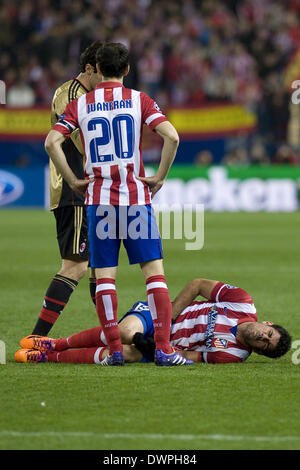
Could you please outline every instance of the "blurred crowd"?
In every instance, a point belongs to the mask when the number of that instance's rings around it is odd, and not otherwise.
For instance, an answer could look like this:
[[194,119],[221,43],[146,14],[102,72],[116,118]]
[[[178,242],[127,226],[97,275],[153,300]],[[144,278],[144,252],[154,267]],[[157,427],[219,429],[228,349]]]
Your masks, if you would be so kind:
[[[124,42],[131,50],[131,70],[126,83],[130,87],[141,89],[157,100],[161,108],[186,105],[195,106],[214,101],[241,103],[258,113],[258,135],[267,142],[270,137],[277,143],[277,150],[286,142],[289,117],[290,92],[285,82],[285,69],[300,45],[300,0],[75,0],[2,0],[0,7],[0,77],[7,85],[7,105],[49,105],[55,88],[61,83],[77,75],[79,53],[95,39]],[[262,143],[255,142],[254,154]]]

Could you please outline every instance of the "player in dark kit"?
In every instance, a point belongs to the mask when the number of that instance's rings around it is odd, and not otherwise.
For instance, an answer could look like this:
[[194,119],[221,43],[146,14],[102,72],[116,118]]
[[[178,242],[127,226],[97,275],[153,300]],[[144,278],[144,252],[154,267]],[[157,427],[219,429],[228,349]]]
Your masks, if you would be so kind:
[[[42,308],[32,334],[47,335],[67,304],[71,295],[81,279],[86,274],[88,267],[88,249],[86,209],[84,205],[84,197],[78,193],[72,191],[67,183],[50,160],[49,164],[50,182],[50,209],[54,214],[56,221],[57,238],[62,260],[61,268],[51,281],[45,295]],[[101,79],[96,70],[96,52],[102,45],[102,41],[96,41],[84,50],[80,57],[80,72],[78,76],[64,83],[55,91],[51,108],[51,126],[55,125],[68,103],[95,88]],[[79,133],[78,129],[71,134],[69,139],[64,142],[62,146],[69,164],[76,176],[80,179],[84,179],[84,153]],[[90,291],[92,299],[95,303],[95,296],[96,280],[93,270],[91,270],[90,281]]]

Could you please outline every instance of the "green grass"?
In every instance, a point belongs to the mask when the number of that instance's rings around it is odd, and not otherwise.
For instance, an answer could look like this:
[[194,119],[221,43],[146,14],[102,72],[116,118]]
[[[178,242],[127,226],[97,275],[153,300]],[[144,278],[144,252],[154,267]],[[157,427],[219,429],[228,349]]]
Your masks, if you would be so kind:
[[[129,449],[191,449],[300,449],[299,366],[292,364],[292,350],[284,357],[274,360],[253,354],[245,364],[218,365],[198,364],[188,368],[159,368],[151,364],[129,364],[122,368],[101,368],[95,365],[44,364],[18,364],[14,362],[14,354],[22,337],[30,333],[37,319],[45,292],[51,278],[57,271],[60,264],[53,216],[47,212],[2,210],[0,214],[1,236],[0,304],[1,308],[0,339],[6,343],[7,363],[0,366],[0,449],[14,450],[19,449]],[[299,238],[300,230],[299,213],[284,214],[206,213],[205,218],[205,241],[203,249],[197,252],[184,250],[184,242],[177,240],[164,240],[165,268],[171,298],[189,281],[196,276],[225,281],[242,287],[250,293],[254,299],[260,320],[270,320],[283,325],[292,333],[293,340],[300,339]],[[89,297],[87,275],[78,286],[63,314],[51,332],[52,337],[64,336],[98,324],[98,319]],[[129,265],[122,249],[117,284],[120,316],[137,300],[145,300],[145,287],[139,267]]]

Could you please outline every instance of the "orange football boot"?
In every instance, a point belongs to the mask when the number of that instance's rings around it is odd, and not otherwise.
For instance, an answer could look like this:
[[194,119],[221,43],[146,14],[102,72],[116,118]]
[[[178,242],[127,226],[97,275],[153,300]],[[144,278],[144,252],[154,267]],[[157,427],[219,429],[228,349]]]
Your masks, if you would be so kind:
[[33,349],[19,349],[15,354],[15,361],[18,362],[24,362],[22,363],[31,362],[46,362],[47,360],[47,354],[44,352]]
[[35,335],[28,335],[21,340],[20,343],[21,348],[26,349],[35,349],[44,352],[48,351],[52,351],[54,348],[53,340],[52,339],[45,336]]

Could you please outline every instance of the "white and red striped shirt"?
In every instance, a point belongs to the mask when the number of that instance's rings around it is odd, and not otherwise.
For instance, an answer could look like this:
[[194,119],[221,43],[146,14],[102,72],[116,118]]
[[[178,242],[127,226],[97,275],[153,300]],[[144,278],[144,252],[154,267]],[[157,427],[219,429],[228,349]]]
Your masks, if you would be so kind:
[[251,348],[247,347],[236,339],[236,331],[239,324],[246,322],[257,322],[257,317],[256,310],[251,297],[247,292],[240,288],[235,287],[219,282],[212,291],[211,298],[207,301],[196,301],[192,303],[180,313],[171,327],[171,345],[175,347],[179,350],[190,350],[199,351],[202,361],[209,363],[221,363],[242,362],[246,360],[251,352]]
[[154,101],[148,96],[142,92],[126,88],[120,82],[104,82],[97,85],[95,90],[83,95],[68,104],[64,112],[53,128],[68,137],[75,129],[79,128],[85,155],[85,171],[86,177],[94,177],[95,181],[89,184],[86,197],[86,205],[100,204],[107,205],[141,205],[151,203],[151,196],[147,185],[136,178],[136,176],[145,176],[141,149],[143,124],[148,125],[153,131],[158,124],[167,120]]

